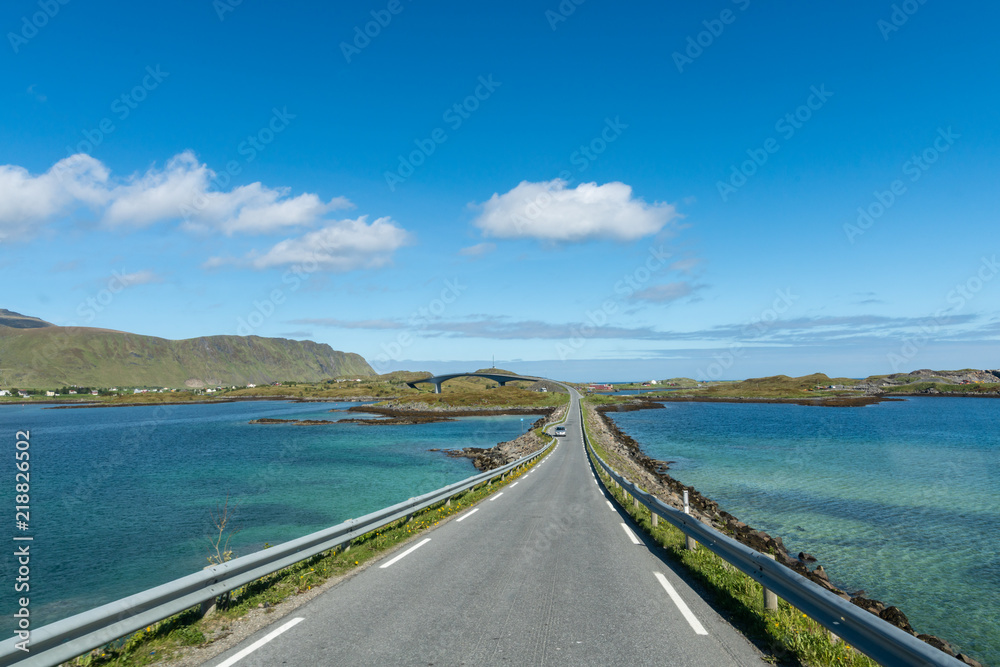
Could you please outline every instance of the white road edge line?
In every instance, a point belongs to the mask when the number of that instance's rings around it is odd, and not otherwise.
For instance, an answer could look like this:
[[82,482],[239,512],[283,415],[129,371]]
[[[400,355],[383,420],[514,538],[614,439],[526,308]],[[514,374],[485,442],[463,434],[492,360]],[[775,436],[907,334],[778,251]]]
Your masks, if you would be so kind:
[[490,497],[490,502],[492,502],[497,499],[504,494],[502,493],[504,492],[499,492],[491,498]]
[[511,488],[512,488],[518,484],[520,482],[513,482],[515,483],[511,484]]
[[633,544],[637,545],[641,544],[641,542],[625,523],[620,523],[621,526],[626,533]]
[[297,617],[286,623],[251,645],[218,665],[217,667],[229,667],[271,641],[280,635],[293,627],[305,619],[302,617]]
[[456,522],[460,522],[467,518],[478,511],[479,511],[479,508],[473,508],[464,514],[460,517],[456,519]]
[[659,572],[653,572],[660,583],[697,635],[708,635],[707,631],[676,591],[663,574]]
[[425,538],[425,539],[383,564],[379,566],[381,570],[387,568],[408,555],[425,544],[431,541],[431,538]]
[[606,502],[610,510],[615,511],[614,507],[610,502],[610,501],[606,499]]

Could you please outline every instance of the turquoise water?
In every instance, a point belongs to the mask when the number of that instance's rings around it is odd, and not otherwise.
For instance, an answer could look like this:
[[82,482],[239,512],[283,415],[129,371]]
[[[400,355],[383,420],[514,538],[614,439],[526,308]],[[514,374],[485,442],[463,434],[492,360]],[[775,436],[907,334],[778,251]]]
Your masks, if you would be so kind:
[[664,409],[611,414],[613,420],[654,458],[673,461],[670,474],[718,502],[720,506],[750,525],[782,537],[791,554],[805,551],[817,556],[835,583],[849,591],[865,590],[869,596],[901,607],[917,631],[938,635],[986,663],[1000,666],[1000,433],[997,429],[1000,400],[968,398],[918,398],[858,408],[830,408],[767,404],[667,403]]
[[[30,612],[34,628],[199,570],[207,564],[212,511],[228,497],[236,506],[235,525],[242,528],[230,544],[238,556],[337,524],[477,474],[470,460],[450,458],[429,448],[489,447],[516,436],[537,417],[473,417],[436,424],[388,426],[341,425],[325,426],[249,425],[250,418],[333,419],[366,415],[330,411],[354,404],[259,401],[224,404],[90,409],[44,409],[40,406],[2,406],[0,412],[4,479],[14,480],[15,431],[31,429],[31,530],[24,534],[14,528],[14,489],[8,484],[9,533],[31,536]],[[4,551],[0,631],[4,637],[13,633],[11,615],[15,610],[13,548]]]

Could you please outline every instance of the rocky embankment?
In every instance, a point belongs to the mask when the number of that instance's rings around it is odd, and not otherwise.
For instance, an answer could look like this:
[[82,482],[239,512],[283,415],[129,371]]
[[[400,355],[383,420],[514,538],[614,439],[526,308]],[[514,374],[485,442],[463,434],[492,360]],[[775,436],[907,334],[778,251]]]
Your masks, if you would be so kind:
[[386,424],[407,424],[452,421],[454,417],[507,415],[552,415],[555,409],[551,407],[528,408],[508,407],[431,406],[425,403],[413,403],[393,401],[388,401],[377,406],[351,406],[347,411],[383,415],[379,418],[369,419],[344,419],[340,423],[353,423],[373,425]]
[[679,510],[683,510],[683,491],[688,490],[691,515],[757,551],[774,554],[776,560],[830,591],[969,665],[982,667],[977,661],[963,654],[956,654],[947,641],[928,634],[919,634],[913,629],[904,613],[898,608],[867,597],[863,590],[850,594],[832,584],[822,565],[816,564],[817,559],[807,553],[789,554],[781,539],[750,527],[719,507],[717,503],[699,493],[695,488],[684,485],[666,474],[671,462],[655,460],[645,454],[634,439],[622,432],[605,413],[610,412],[664,407],[644,401],[598,407],[586,406],[591,434],[615,460],[609,464],[626,468],[619,471],[638,485]]
[[481,448],[469,447],[453,450],[430,450],[434,451],[443,451],[447,456],[471,458],[474,465],[479,471],[487,471],[503,466],[538,450],[547,444],[550,440],[538,436],[535,430],[547,423],[561,419],[565,414],[567,407],[563,406],[550,411],[549,415],[541,418],[532,424],[526,433],[513,440],[502,442],[491,448]]
[[904,399],[882,397],[881,393],[877,396],[842,396],[810,399],[725,396],[708,396],[692,394],[680,394],[672,396],[658,396],[653,398],[645,397],[635,404],[629,403],[623,404],[625,410],[645,409],[663,407],[658,403],[673,402],[703,402],[728,403],[792,404],[796,405],[826,407],[861,407],[889,401],[900,401]]

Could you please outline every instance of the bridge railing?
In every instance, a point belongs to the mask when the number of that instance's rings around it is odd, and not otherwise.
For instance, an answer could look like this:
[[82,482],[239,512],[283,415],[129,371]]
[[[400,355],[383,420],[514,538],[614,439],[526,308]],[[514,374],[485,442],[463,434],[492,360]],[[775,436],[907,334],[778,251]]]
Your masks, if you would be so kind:
[[[952,667],[965,664],[831,592],[763,554],[745,545],[671,506],[639,487],[608,465],[595,451],[584,427],[583,436],[586,446],[599,467],[639,503],[762,585],[869,657],[883,665],[928,666]],[[581,423],[584,409],[581,405]]]
[[0,667],[16,664],[26,667],[45,667],[69,660],[183,611],[209,602],[226,593],[321,553],[347,544],[352,540],[415,513],[445,501],[458,494],[495,479],[531,462],[548,450],[547,444],[535,452],[509,464],[366,515],[302,537],[200,571],[147,590],[30,631],[29,653],[17,648],[18,637],[0,642]]

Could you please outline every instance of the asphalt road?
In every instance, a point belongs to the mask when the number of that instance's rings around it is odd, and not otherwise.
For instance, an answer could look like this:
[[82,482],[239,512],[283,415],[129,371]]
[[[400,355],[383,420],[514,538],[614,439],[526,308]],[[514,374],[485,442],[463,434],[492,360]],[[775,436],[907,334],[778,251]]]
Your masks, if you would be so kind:
[[761,665],[761,653],[700,598],[657,553],[657,549],[636,538],[628,516],[612,508],[598,485],[583,449],[578,399],[574,393],[566,435],[552,453],[523,478],[473,508],[423,535],[266,628],[239,646],[205,664],[214,666],[335,665],[468,665],[506,663],[514,665]]

